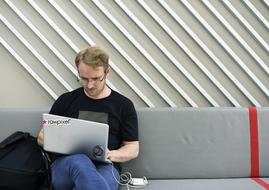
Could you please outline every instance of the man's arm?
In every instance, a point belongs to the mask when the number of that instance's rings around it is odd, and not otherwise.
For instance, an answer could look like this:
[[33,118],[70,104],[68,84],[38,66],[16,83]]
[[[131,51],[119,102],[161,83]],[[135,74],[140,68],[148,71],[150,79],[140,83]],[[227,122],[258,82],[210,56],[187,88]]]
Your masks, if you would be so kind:
[[123,144],[123,146],[117,150],[112,150],[108,152],[108,159],[112,161],[112,162],[116,162],[120,163],[128,161],[137,157],[139,153],[139,141],[124,141]]

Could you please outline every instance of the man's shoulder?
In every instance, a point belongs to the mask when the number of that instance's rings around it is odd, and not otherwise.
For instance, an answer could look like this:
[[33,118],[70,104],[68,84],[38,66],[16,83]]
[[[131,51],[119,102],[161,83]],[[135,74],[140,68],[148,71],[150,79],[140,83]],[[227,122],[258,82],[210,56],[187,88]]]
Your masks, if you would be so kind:
[[54,103],[50,111],[51,114],[53,114],[65,116],[66,112],[71,105],[80,95],[83,91],[83,89],[79,88],[72,91],[68,92],[67,92],[61,95]]
[[116,91],[112,90],[111,94],[112,96],[110,97],[115,98],[121,100],[130,101],[130,99],[122,94]]
[[78,88],[74,90],[69,92],[64,93],[58,98],[61,100],[69,100],[75,98],[79,96],[83,93],[83,88]]
[[133,102],[127,97],[120,93],[116,91],[112,90],[112,94],[111,98],[115,100],[119,103],[123,105],[129,104],[127,105],[133,105]]

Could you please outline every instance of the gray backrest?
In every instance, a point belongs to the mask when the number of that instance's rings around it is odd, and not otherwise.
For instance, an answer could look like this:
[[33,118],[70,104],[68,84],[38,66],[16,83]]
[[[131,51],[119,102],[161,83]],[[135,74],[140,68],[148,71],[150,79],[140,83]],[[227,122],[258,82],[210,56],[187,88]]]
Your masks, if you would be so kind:
[[0,141],[1,141],[8,136],[14,132],[19,130],[21,131],[30,132],[33,136],[37,136],[38,133],[42,126],[41,124],[42,118],[42,113],[48,112],[50,108],[0,108]]
[[266,108],[259,108],[257,109],[258,115],[259,134],[259,151],[260,161],[259,159],[260,165],[260,169],[259,167],[260,172],[260,176],[269,176],[269,109],[268,107]]
[[[216,178],[239,177],[249,177],[251,169],[250,164],[250,139],[249,114],[247,108],[153,108],[149,109],[138,109],[140,143],[141,145],[140,154],[137,159],[124,164],[124,171],[129,171],[135,176],[140,177],[144,175],[151,179],[156,178],[166,179],[173,178]],[[259,116],[259,128],[263,128],[259,131],[260,141],[260,174],[264,176],[269,176],[269,167],[268,163],[269,157],[269,122],[268,120],[269,108],[258,108]]]

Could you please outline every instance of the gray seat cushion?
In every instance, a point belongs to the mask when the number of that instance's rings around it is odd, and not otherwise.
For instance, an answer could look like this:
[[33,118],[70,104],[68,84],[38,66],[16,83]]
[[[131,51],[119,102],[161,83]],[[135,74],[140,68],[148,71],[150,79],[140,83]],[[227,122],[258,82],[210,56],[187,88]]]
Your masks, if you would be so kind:
[[[191,179],[169,180],[149,180],[149,184],[143,188],[139,188],[139,189],[152,190],[204,190],[263,190],[267,189],[265,188],[250,178],[233,178],[229,179]],[[267,183],[269,182],[269,178],[263,178],[263,180],[267,181]],[[124,190],[126,189],[123,185],[120,189],[120,190]]]

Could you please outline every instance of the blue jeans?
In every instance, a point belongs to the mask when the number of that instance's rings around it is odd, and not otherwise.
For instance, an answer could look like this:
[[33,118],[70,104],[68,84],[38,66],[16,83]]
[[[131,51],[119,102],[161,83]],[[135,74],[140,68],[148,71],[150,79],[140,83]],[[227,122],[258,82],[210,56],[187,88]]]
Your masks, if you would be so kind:
[[118,170],[114,168],[111,164],[107,164],[96,162],[92,162],[86,155],[82,154],[73,155],[60,158],[54,161],[51,166],[51,170],[52,184],[55,190],[118,190],[118,184],[114,177],[119,181],[119,174]]

